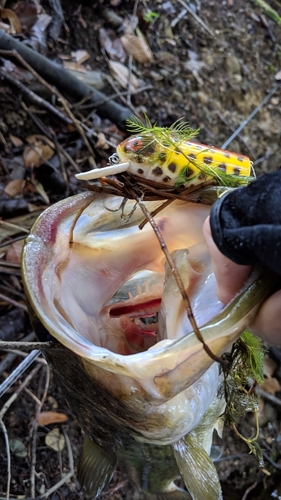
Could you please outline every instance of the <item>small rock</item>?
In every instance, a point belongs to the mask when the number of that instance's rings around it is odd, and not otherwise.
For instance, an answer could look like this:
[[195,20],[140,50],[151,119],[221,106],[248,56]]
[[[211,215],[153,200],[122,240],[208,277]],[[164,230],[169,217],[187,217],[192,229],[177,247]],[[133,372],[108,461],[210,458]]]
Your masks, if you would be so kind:
[[226,66],[227,72],[229,75],[240,74],[241,72],[241,65],[239,60],[236,56],[229,54],[226,57]]
[[207,104],[209,101],[209,96],[205,93],[201,91],[200,91],[197,93],[197,97],[202,104]]

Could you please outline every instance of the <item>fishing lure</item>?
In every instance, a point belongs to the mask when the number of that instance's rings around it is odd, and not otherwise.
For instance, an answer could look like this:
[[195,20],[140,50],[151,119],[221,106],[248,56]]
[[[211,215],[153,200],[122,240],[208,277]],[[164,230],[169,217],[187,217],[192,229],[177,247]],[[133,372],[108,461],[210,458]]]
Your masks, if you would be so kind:
[[199,131],[190,128],[188,124],[180,120],[168,128],[153,126],[147,118],[145,126],[138,118],[134,117],[126,121],[128,130],[134,134],[119,144],[116,153],[109,158],[110,165],[100,169],[95,169],[85,173],[77,174],[77,178],[83,180],[91,180],[106,176],[129,172],[143,184],[147,182],[151,185],[156,185],[168,190],[174,190],[178,188],[192,188],[207,181],[212,181],[218,185],[234,187],[248,183],[251,178],[252,161],[246,156],[191,141]]

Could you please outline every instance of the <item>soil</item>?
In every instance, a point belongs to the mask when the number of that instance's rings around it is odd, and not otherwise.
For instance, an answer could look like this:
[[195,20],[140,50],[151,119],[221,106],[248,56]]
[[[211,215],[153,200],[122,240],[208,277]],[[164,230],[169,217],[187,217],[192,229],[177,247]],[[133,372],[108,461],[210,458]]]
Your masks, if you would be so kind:
[[[83,50],[89,53],[88,61],[77,64],[87,69],[82,75],[99,76],[101,91],[141,117],[145,112],[152,123],[167,127],[182,117],[194,129],[199,128],[198,141],[220,148],[236,129],[247,119],[245,126],[226,148],[249,156],[253,162],[257,175],[280,168],[281,162],[281,97],[280,86],[251,119],[251,114],[281,79],[281,37],[280,24],[254,2],[242,0],[195,0],[188,5],[191,12],[184,10],[184,3],[180,0],[111,1],[83,1],[61,2],[64,21],[55,36],[51,37],[51,29],[59,18],[59,1],[42,2],[43,12],[51,15],[52,23],[38,34],[36,48],[51,60],[69,62],[73,51]],[[56,153],[56,163],[40,161],[33,153],[36,145],[33,135],[54,132],[57,141],[84,171],[94,163],[105,166],[108,158],[125,135],[109,118],[101,118],[83,102],[71,107],[75,117],[87,124],[86,133],[95,154],[94,161],[79,130],[72,124],[63,123],[38,103],[32,102],[1,75],[0,89],[1,112],[0,123],[0,207],[2,220],[24,228],[17,232],[4,223],[0,244],[0,330],[3,340],[21,339],[31,332],[26,310],[19,267],[20,243],[38,214],[47,206],[82,189],[75,177],[75,166],[69,161],[63,162],[61,154]],[[67,405],[64,395],[52,372],[48,383],[47,367],[37,362],[33,364],[2,398],[4,403],[14,394],[15,400],[3,418],[11,448],[11,477],[10,498],[87,499],[73,476],[54,491],[49,490],[71,467],[71,453],[76,467],[83,438],[83,434]],[[247,446],[229,428],[225,429],[223,439],[216,438],[217,445],[221,447],[222,455],[216,465],[222,485],[225,500],[281,498],[280,470],[281,462],[280,385],[264,390],[260,403],[261,429],[259,443],[264,451],[264,465],[260,467],[253,455],[249,455]],[[143,63],[127,56],[120,41],[126,26],[134,26],[134,22],[142,32],[152,53]],[[102,500],[141,499],[118,469],[110,484],[101,496]],[[24,30],[18,37],[22,41],[31,39],[31,29],[38,14],[34,12],[34,5],[41,6],[40,2],[18,2],[26,15],[21,17],[15,3],[7,1],[5,7],[18,15]],[[17,61],[12,60],[17,68],[10,69],[10,57],[0,54],[2,67],[42,97],[49,98],[31,75],[24,71]],[[4,427],[2,427],[0,455],[0,498],[7,498],[8,465]],[[64,423],[45,423],[36,428],[34,416],[41,410],[47,412],[60,412],[68,417]],[[0,382],[11,373],[23,358],[17,353],[9,364],[7,351],[1,350]],[[64,440],[70,440],[72,453],[66,445],[58,452],[45,442],[46,435],[56,427]],[[120,75],[128,66],[138,82],[138,89],[128,95],[127,86],[120,86]],[[281,381],[280,351],[275,347],[269,351],[268,358],[275,363],[270,373],[277,383]],[[239,429],[243,435],[250,436],[254,433],[253,417],[249,414],[240,424]],[[110,73],[109,60],[123,64],[116,78]],[[31,372],[31,383],[17,395],[16,390]],[[269,4],[281,13],[280,1]],[[2,14],[3,23],[13,23],[11,16],[6,20]],[[32,145],[27,152],[28,141]]]

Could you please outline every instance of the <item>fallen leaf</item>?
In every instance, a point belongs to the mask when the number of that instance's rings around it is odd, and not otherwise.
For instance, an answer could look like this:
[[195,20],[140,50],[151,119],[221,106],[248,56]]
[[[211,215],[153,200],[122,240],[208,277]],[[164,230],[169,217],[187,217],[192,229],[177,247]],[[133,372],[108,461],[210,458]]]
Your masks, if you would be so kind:
[[21,240],[10,245],[8,250],[6,254],[6,260],[9,262],[17,264],[20,264],[21,262],[22,248],[23,248],[24,240]]
[[23,179],[13,179],[15,180],[11,180],[6,186],[4,190],[5,193],[11,197],[14,197],[22,193],[23,188],[25,184],[25,180]]
[[47,137],[39,135],[32,135],[26,139],[29,144],[32,144],[32,147],[26,145],[23,155],[25,167],[31,167],[31,166],[35,168],[41,166],[45,161],[50,159],[53,155],[55,150],[55,146],[53,142],[48,139]]
[[27,31],[29,29],[33,26],[37,19],[37,9],[35,5],[29,2],[25,1],[20,1],[15,4],[14,10],[18,17],[21,23],[23,31]]
[[272,377],[273,374],[277,368],[277,365],[275,361],[268,356],[265,356],[263,360],[263,372],[266,377]]
[[64,68],[68,69],[69,70],[76,71],[85,72],[87,71],[85,67],[82,66],[79,62],[75,61],[64,61],[63,64]]
[[80,64],[82,64],[90,58],[90,53],[85,50],[80,49],[80,50],[75,51],[71,52],[71,55],[72,59]]
[[126,34],[121,37],[121,40],[128,54],[131,54],[138,62],[143,63],[149,62],[153,61],[153,55],[151,50],[144,36],[138,28],[137,31],[138,36],[130,35],[131,34]]
[[127,56],[120,38],[116,37],[115,32],[110,29],[106,30],[102,27],[99,31],[99,40],[100,44],[104,49],[107,53],[111,60],[121,62],[125,62]]
[[35,179],[32,182],[32,184],[33,186],[40,195],[46,204],[50,205],[50,201],[48,196],[43,186],[40,182]]
[[60,432],[59,428],[55,428],[46,435],[45,440],[45,444],[49,447],[55,451],[62,451],[65,445],[65,441],[64,437]]
[[39,413],[37,420],[38,424],[38,425],[45,426],[50,425],[48,424],[59,423],[64,422],[68,420],[68,416],[63,413],[55,412],[51,411],[48,411]]
[[0,14],[2,18],[2,19],[6,19],[9,21],[10,25],[10,34],[18,34],[22,33],[22,29],[20,21],[18,17],[15,12],[9,9],[4,8],[0,10]]
[[[129,71],[127,67],[120,63],[115,61],[108,61],[109,68],[111,73],[114,78],[123,88],[127,88],[128,87],[129,77]],[[130,83],[133,91],[137,90],[138,86],[138,81],[136,77],[131,73]]]
[[23,142],[20,138],[15,136],[11,134],[9,136],[10,140],[13,145],[13,146],[18,147],[19,147],[23,146]]
[[110,148],[108,147],[110,147],[106,140],[106,138],[103,132],[99,132],[97,135],[98,139],[96,144],[95,145],[96,148],[100,148],[105,150]]
[[276,392],[280,391],[280,385],[278,381],[275,377],[269,377],[267,378],[266,378],[261,386],[262,389],[271,394],[275,394]]

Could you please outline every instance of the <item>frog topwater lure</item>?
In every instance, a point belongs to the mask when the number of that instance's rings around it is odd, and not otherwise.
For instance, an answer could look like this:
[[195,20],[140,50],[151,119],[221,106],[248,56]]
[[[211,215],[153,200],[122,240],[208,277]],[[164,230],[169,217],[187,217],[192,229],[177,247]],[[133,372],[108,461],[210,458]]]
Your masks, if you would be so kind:
[[154,126],[146,118],[146,126],[137,117],[127,120],[128,130],[134,134],[117,146],[117,152],[110,159],[111,166],[99,169],[95,169],[85,173],[77,174],[76,177],[82,180],[91,180],[105,176],[128,172],[138,179],[142,184],[159,185],[163,188],[169,190],[180,188],[192,188],[208,181],[213,181],[214,184],[231,187],[247,184],[251,178],[252,161],[246,156],[191,141],[199,131],[190,128],[188,124],[179,120],[169,128]]

